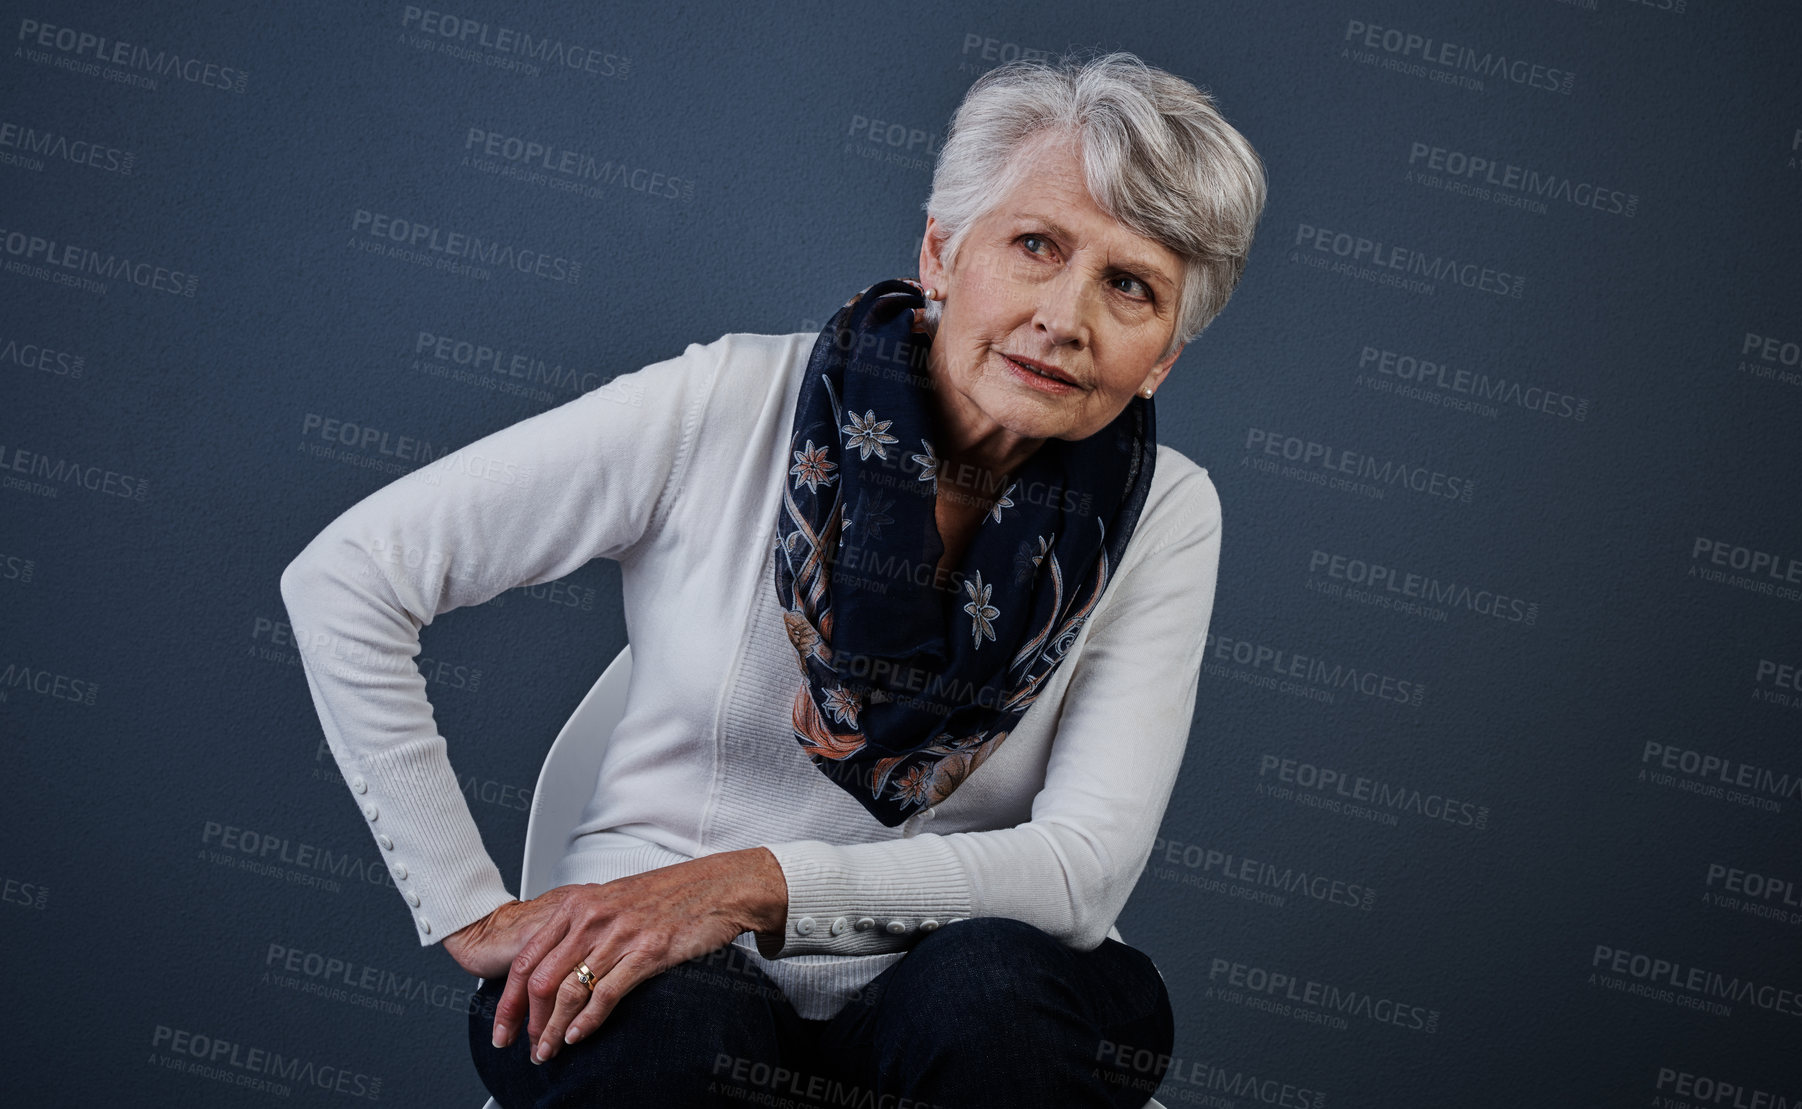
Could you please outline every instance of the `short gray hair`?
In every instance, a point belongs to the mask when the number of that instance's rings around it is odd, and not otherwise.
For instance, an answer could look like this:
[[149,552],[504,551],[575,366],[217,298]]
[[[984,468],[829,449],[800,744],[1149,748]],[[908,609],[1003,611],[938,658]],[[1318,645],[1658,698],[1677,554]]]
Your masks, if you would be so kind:
[[[931,193],[923,208],[948,232],[943,252],[949,263],[970,226],[989,212],[1026,168],[1016,156],[1030,139],[1048,130],[1079,136],[1086,185],[1098,206],[1135,232],[1164,245],[1185,260],[1176,323],[1169,350],[1198,336],[1224,307],[1241,276],[1267,193],[1263,163],[1248,141],[1220,115],[1211,96],[1181,78],[1149,65],[1131,53],[1115,52],[1084,60],[1011,62],[987,72],[972,84],[957,110],[935,168]],[[927,301],[928,319],[936,328],[940,302]]]

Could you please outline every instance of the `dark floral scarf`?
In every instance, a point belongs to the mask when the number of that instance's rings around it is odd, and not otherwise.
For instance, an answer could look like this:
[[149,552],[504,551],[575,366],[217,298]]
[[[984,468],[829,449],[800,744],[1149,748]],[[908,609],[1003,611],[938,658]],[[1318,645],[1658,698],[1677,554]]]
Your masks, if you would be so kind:
[[774,585],[805,681],[792,707],[794,736],[820,769],[890,828],[945,798],[1000,745],[1058,667],[1109,581],[1136,526],[1154,470],[1155,430],[1151,401],[1137,395],[1108,427],[1080,442],[1049,438],[991,493],[994,503],[969,542],[959,567],[933,585],[944,547],[935,522],[937,474],[923,289],[902,278],[876,283],[848,301],[823,329],[812,351],[793,420],[792,460],[776,525]]

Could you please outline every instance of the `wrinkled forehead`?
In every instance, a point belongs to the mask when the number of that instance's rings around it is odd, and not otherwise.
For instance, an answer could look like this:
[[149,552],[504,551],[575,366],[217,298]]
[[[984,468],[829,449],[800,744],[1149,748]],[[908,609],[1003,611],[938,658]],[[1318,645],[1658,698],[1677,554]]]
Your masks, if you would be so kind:
[[1037,227],[1070,249],[1094,249],[1104,264],[1159,279],[1174,287],[1180,280],[1183,257],[1168,245],[1137,230],[1108,210],[1087,186],[1078,139],[1073,135],[1051,132],[1024,141],[1008,163],[1001,194],[985,217],[1022,230]]

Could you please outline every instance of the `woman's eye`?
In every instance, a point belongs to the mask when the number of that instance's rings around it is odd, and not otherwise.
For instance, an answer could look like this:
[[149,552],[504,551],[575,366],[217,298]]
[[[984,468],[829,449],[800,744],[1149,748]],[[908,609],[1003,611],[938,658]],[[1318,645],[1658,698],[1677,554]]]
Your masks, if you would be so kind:
[[1034,244],[1041,244],[1048,245],[1046,240],[1041,236],[1029,234],[1021,237],[1020,242],[1027,249],[1035,254],[1040,252],[1034,246]]
[[1136,298],[1150,299],[1150,289],[1145,283],[1136,278],[1122,275],[1113,279],[1118,283],[1124,283],[1132,288],[1123,288],[1122,291],[1127,292]]

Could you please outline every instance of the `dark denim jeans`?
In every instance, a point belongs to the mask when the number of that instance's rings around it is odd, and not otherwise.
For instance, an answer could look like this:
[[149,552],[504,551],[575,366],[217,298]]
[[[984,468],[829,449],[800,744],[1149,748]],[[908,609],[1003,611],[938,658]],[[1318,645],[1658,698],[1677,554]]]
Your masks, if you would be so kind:
[[804,1109],[870,1105],[890,1109],[989,1109],[1069,1107],[1140,1109],[1155,1091],[1163,1068],[1119,1066],[1115,1060],[1167,1060],[1174,1042],[1173,1015],[1164,983],[1147,955],[1111,939],[1092,952],[1075,952],[1033,925],[1005,918],[969,918],[928,933],[830,1020],[801,1019],[772,980],[733,947],[668,969],[630,991],[602,1027],[542,1065],[532,1064],[524,1029],[505,1050],[491,1046],[493,1013],[504,982],[490,979],[471,998],[469,1034],[472,1056],[484,1083],[503,1109],[787,1106]]

